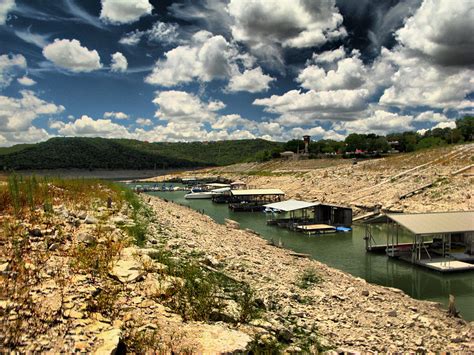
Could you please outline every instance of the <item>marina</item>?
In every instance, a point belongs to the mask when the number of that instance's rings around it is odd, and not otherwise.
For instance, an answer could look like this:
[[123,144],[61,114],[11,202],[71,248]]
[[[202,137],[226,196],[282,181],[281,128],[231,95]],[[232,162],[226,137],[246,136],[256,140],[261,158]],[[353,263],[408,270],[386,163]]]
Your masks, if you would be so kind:
[[[366,252],[364,236],[366,225],[354,224],[351,231],[343,233],[322,234],[316,237],[299,232],[267,224],[267,216],[263,213],[240,212],[235,213],[224,205],[213,203],[209,200],[184,200],[184,192],[151,192],[151,194],[192,208],[208,215],[219,223],[224,224],[226,219],[231,219],[237,221],[243,229],[248,228],[253,230],[270,243],[282,246],[300,254],[311,257],[328,265],[374,283],[400,289],[413,297],[442,303],[447,306],[449,293],[456,296],[456,306],[466,320],[474,320],[474,279],[471,272],[442,273],[395,258],[387,258],[383,249],[380,253]],[[385,250],[387,228],[385,224],[373,225],[372,234],[375,241],[374,246],[379,245]],[[412,236],[407,231],[399,230],[399,244],[412,242]]]

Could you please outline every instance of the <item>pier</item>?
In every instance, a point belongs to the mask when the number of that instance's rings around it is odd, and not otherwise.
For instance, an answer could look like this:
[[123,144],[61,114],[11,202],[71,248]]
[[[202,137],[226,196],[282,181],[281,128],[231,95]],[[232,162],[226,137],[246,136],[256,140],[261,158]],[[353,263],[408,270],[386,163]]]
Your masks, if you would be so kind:
[[[474,222],[474,211],[465,212],[445,212],[431,213],[391,214],[377,216],[365,222],[366,226],[365,240],[367,252],[385,252],[388,257],[396,258],[417,265],[441,272],[449,272],[474,270]],[[387,223],[386,244],[376,244],[371,231],[372,226],[381,223]],[[400,231],[408,231],[413,237],[412,242],[399,242]]]

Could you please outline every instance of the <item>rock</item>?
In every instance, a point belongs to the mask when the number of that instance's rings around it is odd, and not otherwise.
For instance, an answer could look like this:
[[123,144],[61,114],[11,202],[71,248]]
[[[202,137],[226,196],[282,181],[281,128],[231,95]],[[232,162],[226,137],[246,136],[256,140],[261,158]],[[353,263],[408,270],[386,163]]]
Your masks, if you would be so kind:
[[368,290],[364,290],[360,293],[364,296],[369,296],[369,291]]
[[240,224],[237,222],[233,220],[225,218],[225,224],[227,228],[232,229],[240,229]]
[[159,279],[152,274],[148,274],[144,282],[144,291],[146,296],[150,297],[154,297],[167,296],[171,295],[177,285],[181,285],[185,282],[183,280],[177,277],[169,276],[165,276]]
[[121,337],[121,330],[114,327],[113,329],[103,332],[97,335],[97,340],[101,342],[101,344],[93,353],[103,355],[111,354],[115,354],[119,348]]
[[92,235],[86,232],[82,232],[77,234],[76,239],[79,243],[83,243],[87,245],[91,245],[96,243],[97,241],[97,239]]
[[389,311],[387,314],[388,316],[393,317],[397,317],[397,311],[395,310],[391,310],[393,311]]
[[203,261],[204,264],[215,268],[220,266],[220,262],[211,256],[207,256]]
[[53,243],[49,246],[48,250],[52,251],[56,251],[59,247],[59,243]]
[[98,219],[90,215],[87,215],[85,219],[84,218],[84,223],[89,224],[96,224],[98,223]]
[[43,236],[43,234],[41,230],[42,229],[36,228],[34,228],[29,230],[29,234],[31,237],[35,237],[38,238]]
[[136,251],[133,247],[122,249],[122,254],[120,259],[115,263],[110,273],[111,276],[114,277],[123,283],[128,283],[135,282],[142,278],[145,272],[141,263],[137,259],[134,255]]
[[290,330],[283,328],[278,331],[278,339],[285,342],[290,342],[293,336],[293,334]]
[[1,264],[0,265],[0,273],[4,273],[8,271],[9,271],[10,267],[9,262],[5,262]]
[[215,324],[211,325],[207,324],[198,324],[185,327],[189,337],[196,339],[199,344],[200,349],[195,353],[210,354],[218,354],[245,353],[248,346],[252,340],[249,335],[240,331],[231,330],[224,326]]
[[87,215],[88,217],[87,212],[83,211],[77,214],[77,218],[78,218],[82,220],[86,219]]

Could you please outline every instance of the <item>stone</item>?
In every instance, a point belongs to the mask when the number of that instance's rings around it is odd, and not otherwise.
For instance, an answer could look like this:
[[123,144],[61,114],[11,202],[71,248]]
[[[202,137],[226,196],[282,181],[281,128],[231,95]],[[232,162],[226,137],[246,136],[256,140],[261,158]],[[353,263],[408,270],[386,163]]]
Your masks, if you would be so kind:
[[49,246],[48,250],[51,251],[55,251],[59,249],[59,243],[53,243]]
[[87,215],[85,219],[84,218],[84,223],[89,224],[96,224],[98,223],[98,219],[90,215]]
[[396,310],[391,310],[393,311],[389,311],[387,314],[388,316],[393,317],[397,317],[397,315],[398,315]]
[[9,262],[5,262],[0,264],[0,273],[4,273],[8,271],[9,271],[10,267]]
[[36,228],[34,228],[29,230],[29,235],[32,237],[38,238],[43,236],[43,234],[41,230],[42,229]]
[[225,226],[230,229],[240,229],[240,224],[237,222],[233,220],[225,218]]
[[369,291],[368,290],[364,290],[360,293],[364,296],[369,296]]
[[293,334],[290,330],[283,328],[278,331],[278,339],[285,342],[290,342],[293,336]]
[[92,245],[96,243],[97,241],[97,239],[92,235],[86,232],[81,232],[77,234],[76,239],[79,243],[82,243],[88,245]]
[[118,280],[123,283],[130,283],[135,282],[139,280],[144,276],[145,272],[141,263],[134,255],[136,251],[133,247],[122,249],[122,254],[120,259],[114,264],[110,272],[110,275]]
[[94,352],[95,354],[106,355],[110,354],[111,355],[116,353],[119,347],[121,339],[121,329],[114,328],[103,332],[97,335],[97,339],[101,344]]

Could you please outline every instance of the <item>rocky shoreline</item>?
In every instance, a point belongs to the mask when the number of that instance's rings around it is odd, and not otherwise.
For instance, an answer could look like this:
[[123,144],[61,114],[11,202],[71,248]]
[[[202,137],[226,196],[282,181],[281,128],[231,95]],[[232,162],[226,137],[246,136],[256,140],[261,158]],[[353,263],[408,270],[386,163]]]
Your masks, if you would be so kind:
[[[226,225],[218,225],[210,217],[174,203],[150,197],[149,201],[161,226],[167,231],[165,247],[185,254],[191,252],[199,254],[211,265],[234,278],[249,283],[265,309],[263,317],[250,322],[252,335],[259,331],[267,339],[284,339],[288,345],[287,352],[302,350],[296,344],[303,338],[318,338],[318,342],[324,346],[339,351],[380,351],[384,352],[421,351],[438,352],[442,351],[459,352],[474,352],[474,339],[471,324],[461,319],[452,317],[436,303],[413,299],[399,290],[372,284],[316,261],[303,258],[287,250],[272,246],[250,230],[240,230],[237,223],[229,221]],[[317,274],[317,281],[307,287],[301,286],[301,278],[309,269]],[[250,330],[246,324],[236,328],[244,332]],[[158,238],[151,237],[150,244],[159,243]]]

